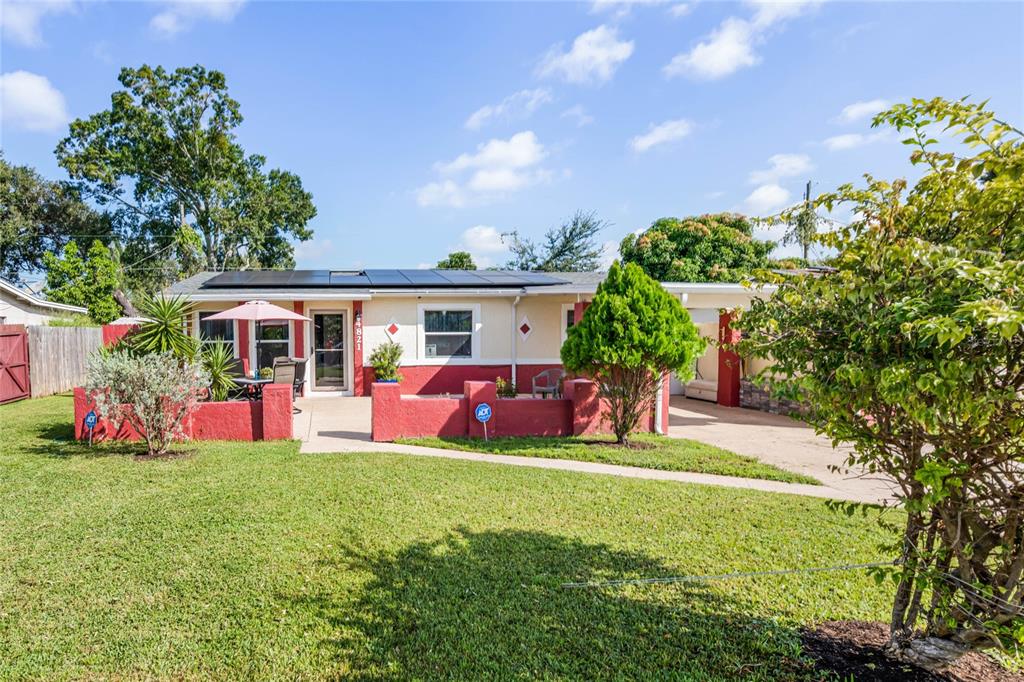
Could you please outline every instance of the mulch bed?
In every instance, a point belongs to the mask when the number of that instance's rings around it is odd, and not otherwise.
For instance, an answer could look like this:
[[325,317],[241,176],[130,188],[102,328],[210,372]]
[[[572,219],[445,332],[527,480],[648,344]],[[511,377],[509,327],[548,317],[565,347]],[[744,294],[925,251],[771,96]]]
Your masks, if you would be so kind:
[[833,621],[820,624],[817,628],[804,631],[802,638],[805,651],[815,661],[815,672],[832,674],[842,680],[895,682],[1024,682],[1024,675],[1012,673],[984,654],[973,652],[962,657],[949,670],[937,674],[888,658],[883,650],[888,638],[888,625],[878,622],[848,621]]

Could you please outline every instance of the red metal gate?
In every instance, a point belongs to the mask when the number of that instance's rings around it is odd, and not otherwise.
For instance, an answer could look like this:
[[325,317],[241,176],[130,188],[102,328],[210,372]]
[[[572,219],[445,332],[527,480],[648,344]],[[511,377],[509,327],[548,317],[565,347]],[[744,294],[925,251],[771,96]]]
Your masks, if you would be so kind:
[[22,325],[0,325],[0,404],[30,397],[28,337],[26,328]]

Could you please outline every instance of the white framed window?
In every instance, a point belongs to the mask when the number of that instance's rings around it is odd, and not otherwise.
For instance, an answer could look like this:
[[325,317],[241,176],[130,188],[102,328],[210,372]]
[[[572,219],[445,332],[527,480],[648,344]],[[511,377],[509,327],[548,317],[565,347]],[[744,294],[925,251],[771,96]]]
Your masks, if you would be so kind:
[[437,363],[465,361],[478,359],[480,354],[480,304],[445,303],[443,304],[422,304],[418,306],[418,357],[424,361]]
[[560,328],[561,326],[561,339],[563,344],[567,339],[568,329],[575,324],[575,304],[570,303],[566,304],[562,304]]
[[291,357],[291,323],[284,321],[255,321],[255,347],[256,367],[260,369],[273,367],[274,357]]
[[232,351],[234,351],[236,347],[235,341],[236,337],[236,331],[235,322],[231,320],[207,320],[206,318],[214,314],[219,311],[198,311],[197,318],[198,336],[202,342],[207,344],[218,343],[226,343],[231,345]]

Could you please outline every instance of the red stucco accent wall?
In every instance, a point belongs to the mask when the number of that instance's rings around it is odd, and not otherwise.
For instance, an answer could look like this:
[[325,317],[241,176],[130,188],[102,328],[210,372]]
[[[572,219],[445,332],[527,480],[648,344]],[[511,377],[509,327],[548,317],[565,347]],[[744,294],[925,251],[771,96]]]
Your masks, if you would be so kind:
[[102,342],[104,346],[109,346],[113,345],[138,326],[136,325],[118,325],[108,324],[102,326]]
[[363,334],[363,301],[353,301],[353,349],[352,353],[353,361],[353,393],[356,397],[369,395],[369,388],[370,382],[366,380],[363,363],[363,347],[364,343]]
[[[292,438],[292,387],[287,385],[270,384],[264,387],[263,401],[208,402],[199,404],[185,424],[186,437],[197,440],[235,440],[246,441],[288,439]],[[88,432],[83,423],[86,414],[96,405],[87,395],[84,388],[78,387],[74,391],[74,425],[76,438],[82,440],[88,439]],[[136,440],[140,437],[128,424],[122,424],[116,429],[102,417],[93,431],[93,441],[110,440]]]
[[[740,381],[741,365],[739,356],[734,352],[720,347],[718,353],[718,372],[717,403],[724,406],[735,407],[740,407]],[[740,339],[740,333],[730,327],[731,315],[727,312],[721,312],[719,322],[719,342],[724,343],[737,343]]]
[[[302,358],[309,358],[309,352],[306,344],[305,335],[306,322],[298,320],[292,322],[293,328],[293,345],[295,357]],[[298,314],[304,315],[304,301],[293,301],[293,311]],[[303,384],[300,395],[306,395],[306,385]],[[307,372],[310,368],[307,365]]]
[[[511,381],[511,365],[437,365],[435,366],[402,366],[399,370],[404,378],[399,385],[403,394],[429,395],[448,394],[462,394],[465,381],[493,381],[499,376],[507,381]],[[364,386],[370,386],[374,381],[373,367],[364,367]]]
[[494,382],[465,381],[462,398],[425,398],[403,395],[400,384],[372,383],[372,437],[374,441],[391,441],[401,437],[429,436],[433,435],[483,437],[485,428],[474,418],[475,408],[484,401],[493,408],[493,415],[487,426],[488,436],[561,435],[607,433],[610,429],[601,415],[603,404],[597,395],[597,386],[588,380],[570,380],[565,383],[565,399],[498,399]]
[[[239,354],[239,358],[243,360],[243,364],[247,366],[247,371],[254,369],[250,355],[250,321],[240,320],[237,323]],[[243,300],[240,305],[246,303]]]

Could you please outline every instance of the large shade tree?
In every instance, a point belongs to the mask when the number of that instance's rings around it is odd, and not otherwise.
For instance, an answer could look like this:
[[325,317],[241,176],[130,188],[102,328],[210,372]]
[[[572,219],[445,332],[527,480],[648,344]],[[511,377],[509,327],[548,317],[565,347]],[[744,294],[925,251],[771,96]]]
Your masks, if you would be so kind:
[[[810,406],[809,423],[835,441],[854,445],[848,463],[891,478],[907,515],[890,550],[898,561],[888,572],[895,580],[890,649],[897,656],[928,668],[941,668],[968,649],[1024,644],[1024,265],[1024,135],[977,103],[938,99],[898,105],[876,116],[874,126],[889,125],[905,133],[919,178],[912,186],[903,180],[886,181],[867,176],[864,186],[845,185],[815,201],[829,210],[844,204],[858,219],[844,229],[817,238],[837,253],[829,275],[787,277],[772,296],[758,301],[740,319],[742,355],[772,357],[775,364],[760,377],[777,395],[804,400]],[[938,139],[960,142],[943,150]]]
[[311,197],[295,174],[277,169],[265,170],[265,157],[245,154],[234,133],[242,121],[239,104],[229,96],[224,74],[198,66],[171,71],[145,66],[122,69],[118,79],[124,88],[113,93],[110,108],[71,123],[70,134],[57,145],[57,161],[98,202],[109,209],[128,234],[124,251],[131,262],[150,254],[147,267],[152,273],[167,269],[179,277],[202,268],[216,270],[253,267],[286,268],[294,266],[292,242],[311,238],[307,223],[316,214]]
[[70,241],[77,240],[89,245],[93,239],[109,240],[113,236],[114,230],[108,217],[94,210],[83,201],[77,189],[69,183],[47,180],[31,167],[10,164],[0,154],[0,277],[15,282],[22,282],[25,276],[38,272],[44,267],[43,254],[61,252]]
[[623,263],[634,263],[642,267],[647,274],[660,281],[713,282],[737,282],[749,277],[759,270],[771,266],[768,257],[775,245],[771,242],[758,240],[753,237],[753,226],[747,218],[738,214],[722,213],[680,218],[664,218],[657,220],[646,230],[638,234],[627,235],[619,245]]
[[541,243],[523,237],[515,231],[501,235],[512,256],[506,267],[511,270],[557,272],[584,272],[596,270],[600,264],[603,249],[597,241],[597,235],[608,226],[607,222],[599,218],[595,212],[576,211],[573,216],[556,228],[549,229]]
[[597,383],[599,394],[608,404],[607,416],[619,444],[627,444],[629,435],[652,406],[665,375],[669,373],[692,373],[695,358],[704,350],[705,343],[682,304],[635,264],[620,265],[615,262],[596,292],[582,319],[568,330],[568,337],[561,350],[561,358],[567,370],[593,379]]

